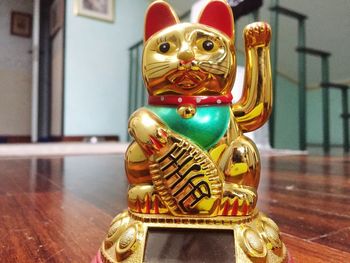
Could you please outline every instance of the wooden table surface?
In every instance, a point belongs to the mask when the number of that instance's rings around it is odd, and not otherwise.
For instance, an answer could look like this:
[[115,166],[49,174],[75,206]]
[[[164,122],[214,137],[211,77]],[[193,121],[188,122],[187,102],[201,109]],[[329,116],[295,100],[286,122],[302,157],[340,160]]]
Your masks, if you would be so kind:
[[[123,155],[100,155],[98,156],[71,156],[46,159],[0,159],[0,261],[9,263],[16,262],[89,262],[96,253],[105,235],[112,217],[126,208],[126,180],[124,176]],[[350,262],[350,157],[298,156],[280,156],[278,157],[263,157],[263,167],[261,184],[259,190],[259,208],[273,219],[280,227],[283,239],[293,257],[295,262],[340,262]]]

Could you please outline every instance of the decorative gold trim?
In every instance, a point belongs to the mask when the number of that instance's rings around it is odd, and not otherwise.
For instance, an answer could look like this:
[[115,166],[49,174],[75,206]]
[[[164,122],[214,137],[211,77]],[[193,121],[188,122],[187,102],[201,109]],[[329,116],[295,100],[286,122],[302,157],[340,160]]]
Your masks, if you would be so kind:
[[159,224],[166,224],[166,227],[192,228],[194,225],[198,228],[213,229],[217,229],[219,225],[220,229],[232,229],[232,225],[235,224],[247,223],[255,219],[259,214],[258,210],[254,210],[252,214],[248,216],[227,216],[205,217],[196,216],[192,215],[191,217],[185,216],[176,216],[166,215],[156,214],[158,215],[136,213],[128,211],[130,217],[134,219],[148,224],[153,226],[154,224],[157,227],[163,227],[161,226],[157,226]]
[[214,218],[204,217],[183,217],[164,215],[149,215],[135,213],[126,211],[118,215],[112,222],[108,235],[102,244],[100,251],[103,263],[115,263],[119,262],[126,263],[143,262],[144,259],[148,228],[163,228],[165,233],[169,228],[181,228],[219,230],[231,230],[234,237],[234,244],[236,263],[285,263],[288,261],[287,252],[285,246],[281,240],[279,230],[275,223],[257,210],[254,210],[253,214],[248,216],[222,217],[219,216]]

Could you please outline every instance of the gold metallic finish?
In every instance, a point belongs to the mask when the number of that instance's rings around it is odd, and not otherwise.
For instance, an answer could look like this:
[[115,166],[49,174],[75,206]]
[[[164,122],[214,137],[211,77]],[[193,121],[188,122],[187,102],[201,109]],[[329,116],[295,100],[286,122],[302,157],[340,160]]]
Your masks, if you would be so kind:
[[221,201],[221,210],[220,215],[233,215],[231,216],[240,215],[244,215],[251,214],[255,207],[257,200],[257,194],[255,188],[247,186],[234,184],[235,183],[225,183],[223,197]]
[[[128,211],[117,216],[113,221],[100,251],[104,262],[142,262],[148,228],[185,228],[231,230],[235,240],[235,252],[236,262],[267,263],[287,262],[287,251],[280,238],[279,230],[276,224],[257,210],[256,206],[261,167],[259,153],[253,141],[243,134],[259,128],[267,121],[272,109],[272,92],[269,47],[271,32],[269,25],[263,22],[252,23],[245,28],[243,33],[246,55],[245,81],[241,99],[232,105],[228,104],[236,72],[236,60],[233,35],[229,32],[233,27],[230,8],[225,1],[213,0],[208,2],[197,23],[180,23],[175,13],[168,4],[162,1],[154,1],[147,11],[145,26],[145,40],[142,61],[142,70],[145,86],[150,96],[151,105],[137,110],[130,116],[128,130],[133,139],[125,155],[126,174],[129,182],[128,199]],[[220,12],[227,12],[220,17],[220,21],[210,21],[220,4]],[[205,144],[208,137],[211,143]]]
[[271,36],[271,30],[269,25],[263,22],[256,22],[245,27],[244,34],[246,57],[245,76],[243,93],[241,99],[233,105],[233,110],[240,127],[243,132],[247,132],[255,130],[262,126],[268,119],[272,110],[272,92],[271,71],[269,47]]
[[[233,42],[217,30],[200,24],[181,23],[173,26],[161,31],[150,38],[145,44],[143,56],[143,76],[148,91],[150,95],[157,95],[178,94],[191,96],[192,95],[222,95],[230,93],[235,76],[236,60],[234,50]],[[158,50],[160,42],[165,39],[170,43],[171,47],[166,56],[162,55]],[[203,42],[208,39],[212,40],[214,47],[209,51],[203,50]]]
[[175,215],[194,214],[206,214],[212,216],[216,215],[222,194],[222,177],[220,173],[212,162],[209,156],[199,148],[182,138],[171,135],[168,144],[164,149],[164,153],[158,156],[154,160],[154,164],[151,165],[151,174],[155,187],[171,212]]
[[[160,228],[165,230],[168,228],[182,228],[209,229],[216,230],[219,235],[221,230],[231,230],[234,236],[235,242],[231,249],[235,249],[236,262],[243,263],[259,263],[263,262],[284,263],[288,262],[285,245],[280,240],[279,232],[273,229],[271,234],[275,237],[275,244],[281,244],[277,247],[271,246],[270,239],[266,238],[266,232],[264,227],[266,222],[272,222],[272,220],[255,210],[250,216],[242,216],[228,217],[224,216],[210,217],[182,217],[163,215],[148,215],[129,212],[129,215],[124,211],[123,216],[127,215],[125,220],[118,224],[119,228],[115,228],[113,223],[110,231],[117,241],[111,247],[107,240],[103,241],[100,251],[103,261],[108,263],[125,262],[143,262],[145,250],[147,233],[149,228]],[[120,217],[114,220],[114,224],[120,222]]]
[[242,231],[242,246],[245,251],[249,256],[254,257],[261,258],[265,258],[267,253],[267,249],[265,245],[264,247],[263,241],[258,232],[252,228],[250,227],[245,227]]
[[131,211],[140,213],[151,214],[162,214],[170,212],[167,207],[159,196],[158,192],[154,191],[154,186],[149,184],[143,184],[141,185],[134,185],[129,187],[128,196],[128,206]]
[[[106,239],[103,243],[100,250],[104,262],[114,263],[117,262],[142,262],[143,255],[144,243],[146,236],[145,236],[147,229],[141,222],[135,221],[128,216],[123,219],[119,218],[115,220],[111,227],[109,231],[112,237]],[[127,211],[122,214],[127,216]],[[117,223],[118,227],[115,226]]]
[[140,146],[135,142],[134,142],[129,145],[127,152],[128,153],[125,157],[126,176],[130,184],[150,183],[152,182],[151,178],[149,174],[149,164],[148,159],[145,155]]
[[216,225],[231,226],[237,224],[237,225],[248,222],[254,220],[260,216],[259,211],[255,208],[249,216],[236,216],[232,217],[219,215],[215,217],[212,217],[197,215],[189,217],[187,216],[179,217],[179,216],[143,214],[141,213],[136,213],[129,210],[129,217],[135,220],[140,221],[146,223],[152,223],[152,226],[155,226],[159,224],[159,226],[172,225],[172,227],[176,227],[176,225],[183,228],[190,228],[192,224],[196,224],[200,229],[216,229]]
[[223,154],[219,162],[218,166],[224,173],[226,182],[235,183],[239,185],[243,185],[253,187],[257,189],[258,187],[260,176],[260,159],[258,151],[255,145],[252,140],[245,136],[241,135],[234,140],[227,148]]
[[188,104],[186,106],[186,104],[178,107],[177,110],[178,113],[182,118],[187,119],[192,118],[196,113],[196,107],[195,109],[194,105]]

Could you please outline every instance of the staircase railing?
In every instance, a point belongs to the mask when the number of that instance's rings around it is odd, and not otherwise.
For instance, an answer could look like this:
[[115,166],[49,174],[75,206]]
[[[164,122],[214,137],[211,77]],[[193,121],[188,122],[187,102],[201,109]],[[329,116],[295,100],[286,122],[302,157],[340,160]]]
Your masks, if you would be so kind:
[[[349,121],[350,115],[348,111],[348,94],[349,86],[347,85],[335,83],[327,82],[322,82],[321,85],[324,89],[328,91],[329,88],[341,89],[342,109],[342,114],[340,115],[343,119],[343,146],[344,152],[348,153],[349,151]],[[328,99],[327,102],[329,102]]]
[[[325,87],[322,91],[322,107],[323,129],[323,148],[324,152],[330,152],[330,122],[329,118],[330,114],[329,107],[329,89]],[[300,47],[295,48],[299,54],[306,54],[319,57],[321,58],[321,73],[322,83],[329,83],[329,56],[332,55],[328,52],[316,49],[310,48],[304,47],[306,46]],[[305,114],[306,116],[306,111]]]
[[[274,96],[276,99],[277,89],[277,73],[278,41],[278,15],[283,15],[297,20],[298,24],[298,47],[305,47],[306,42],[305,27],[305,21],[308,17],[305,15],[286,8],[284,8],[278,5],[278,0],[276,5],[269,8],[275,13],[275,17],[272,25],[274,32],[274,36],[272,40],[272,46],[273,50],[272,55],[272,69]],[[298,60],[298,74],[299,110],[299,150],[306,150],[306,125],[307,127],[306,118],[306,57],[304,53],[299,53]],[[270,123],[270,138],[272,146],[274,146],[275,131],[275,114],[273,111],[272,116]],[[276,108],[276,102],[275,102],[274,112]]]
[[[272,65],[273,69],[273,84],[275,88],[275,97],[276,95],[277,59],[278,51],[278,15],[284,15],[292,18],[298,20],[298,46],[295,50],[299,53],[298,58],[298,69],[299,115],[299,147],[301,150],[305,150],[307,145],[307,140],[306,136],[307,124],[306,115],[307,117],[306,105],[307,101],[306,92],[306,55],[316,56],[321,58],[321,87],[323,87],[322,92],[322,108],[323,132],[323,151],[327,154],[330,150],[330,118],[329,95],[329,88],[337,88],[342,90],[342,112],[341,116],[343,119],[343,132],[344,152],[349,152],[349,121],[350,115],[348,112],[348,86],[341,84],[329,82],[329,58],[331,54],[329,52],[307,47],[306,48],[305,22],[307,16],[289,9],[287,9],[278,5],[278,0],[272,0],[276,4],[269,9],[275,13],[273,21],[275,36],[273,39]],[[272,124],[272,131],[270,135],[274,137],[274,124]]]

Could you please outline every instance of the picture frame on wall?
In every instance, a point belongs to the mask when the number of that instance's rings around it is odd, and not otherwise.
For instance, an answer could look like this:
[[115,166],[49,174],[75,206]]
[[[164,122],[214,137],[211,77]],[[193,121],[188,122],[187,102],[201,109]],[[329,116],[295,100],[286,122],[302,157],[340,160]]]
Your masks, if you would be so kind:
[[115,0],[74,0],[74,11],[75,15],[83,16],[100,20],[108,22],[114,22],[115,18]]
[[64,21],[64,2],[66,1],[58,0],[54,0],[51,5],[50,8],[50,36],[54,36],[59,29],[63,27]]
[[32,14],[15,11],[11,11],[11,22],[10,31],[11,35],[14,35],[22,37],[30,38],[32,35]]

